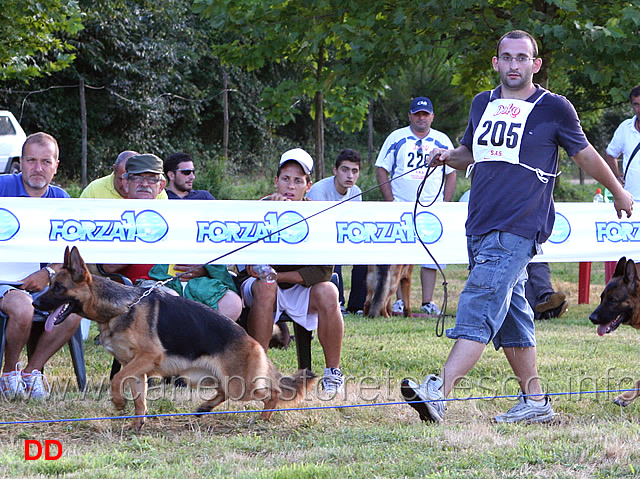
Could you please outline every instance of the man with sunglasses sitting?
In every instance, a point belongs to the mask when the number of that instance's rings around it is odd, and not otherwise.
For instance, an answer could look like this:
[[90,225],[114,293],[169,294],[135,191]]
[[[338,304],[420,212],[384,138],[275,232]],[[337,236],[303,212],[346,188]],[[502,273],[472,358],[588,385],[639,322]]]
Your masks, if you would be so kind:
[[168,180],[166,187],[166,191],[169,199],[194,199],[213,200],[215,199],[207,190],[193,190],[193,182],[195,178],[195,169],[192,157],[186,153],[173,153],[164,163],[164,172]]

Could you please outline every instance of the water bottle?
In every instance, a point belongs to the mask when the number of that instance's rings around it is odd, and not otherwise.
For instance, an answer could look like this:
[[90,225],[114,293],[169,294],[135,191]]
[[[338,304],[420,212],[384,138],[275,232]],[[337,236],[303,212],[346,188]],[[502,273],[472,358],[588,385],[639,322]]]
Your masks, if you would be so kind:
[[596,193],[593,198],[593,202],[596,203],[601,203],[604,201],[602,193],[600,188],[596,188]]
[[277,272],[270,265],[266,264],[259,265],[253,265],[254,270],[258,275],[260,279],[270,284],[277,282]]

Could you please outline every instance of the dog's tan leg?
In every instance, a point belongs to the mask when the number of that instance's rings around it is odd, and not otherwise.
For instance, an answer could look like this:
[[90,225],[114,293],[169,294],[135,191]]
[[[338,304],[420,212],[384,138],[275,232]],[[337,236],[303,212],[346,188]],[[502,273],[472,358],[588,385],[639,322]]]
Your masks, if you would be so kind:
[[126,376],[121,375],[122,369],[119,373],[114,376],[111,382],[111,391],[112,401],[116,409],[120,411],[123,410],[126,404],[126,400],[124,397],[124,380]]
[[386,301],[384,305],[381,310],[381,315],[386,318],[390,318],[392,314],[393,297],[392,296],[388,296]]
[[411,275],[413,271],[414,265],[404,265],[400,281],[400,287],[403,299],[404,307],[403,313],[404,317],[410,317],[412,312],[410,304],[411,292]]
[[[147,383],[146,379],[149,372],[153,371],[160,362],[161,355],[149,353],[142,355],[137,355],[118,372],[114,377],[112,381],[112,400],[116,408],[120,410],[124,408],[126,401],[123,396],[125,383],[129,384],[134,402],[136,415],[145,415],[147,411],[146,404]],[[135,418],[132,423],[132,429],[139,430],[142,426],[145,419]]]
[[[147,375],[143,374],[140,378],[131,378],[128,380],[132,394],[134,405],[134,412],[136,416],[143,416],[147,414],[147,408],[146,399],[148,382],[147,384]],[[145,419],[143,418],[134,418],[132,422],[131,428],[137,431],[143,426]]]
[[218,388],[220,389],[216,389],[217,394],[212,400],[206,401],[200,404],[196,412],[208,412],[226,400],[227,396],[222,388]]
[[369,265],[368,268],[366,278],[366,285],[367,291],[366,298],[363,309],[363,316],[366,317],[369,315],[370,309],[375,288],[375,265]]
[[640,394],[640,381],[638,381],[635,386],[636,389],[632,391],[627,391],[621,394],[615,398],[614,403],[620,406],[625,407],[632,403]]
[[268,397],[263,400],[264,406],[264,411],[260,414],[260,418],[265,421],[269,421],[272,415],[278,404],[278,395],[275,391],[271,390]]

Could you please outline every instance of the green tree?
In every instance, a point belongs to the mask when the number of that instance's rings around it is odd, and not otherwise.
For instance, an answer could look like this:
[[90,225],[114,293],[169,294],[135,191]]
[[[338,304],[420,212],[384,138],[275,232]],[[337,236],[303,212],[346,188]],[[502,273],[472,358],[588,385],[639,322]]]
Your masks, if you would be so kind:
[[570,98],[579,111],[595,110],[625,100],[633,78],[640,78],[640,63],[636,54],[640,46],[640,2],[636,0],[621,2],[602,2],[594,0],[534,0],[530,2],[515,0],[475,0],[470,2],[448,1],[446,6],[440,1],[430,0],[407,6],[405,12],[407,21],[428,20],[425,24],[425,36],[421,37],[425,45],[435,38],[451,42],[463,62],[454,78],[454,84],[460,85],[469,96],[496,84],[496,77],[489,60],[494,55],[497,41],[501,35],[512,29],[521,29],[529,32],[538,40],[540,49],[539,55],[543,61],[541,72],[533,80]]
[[[264,88],[261,102],[271,120],[281,124],[292,121],[305,102],[311,103],[310,113],[314,120],[316,175],[318,179],[324,175],[324,117],[330,118],[346,130],[351,131],[361,128],[367,114],[369,101],[383,92],[386,75],[400,64],[402,58],[397,54],[412,40],[405,35],[412,30],[402,22],[394,20],[394,9],[383,1],[358,2],[357,9],[352,3],[339,0],[321,0],[312,2],[272,0],[237,0],[231,1],[195,0],[193,8],[216,28],[222,41],[213,44],[213,50],[225,63],[255,70],[271,63],[278,64],[296,73],[295,77]],[[391,49],[381,44],[395,35]]]
[[74,58],[73,48],[68,41],[69,36],[77,34],[82,28],[82,17],[77,0],[3,0],[0,10],[0,81],[15,79],[24,80],[62,70],[70,65]]
[[[230,163],[232,173],[238,164],[257,163],[263,146],[268,145],[266,121],[262,112],[257,106],[262,85],[253,75],[236,68],[223,68],[211,52],[212,30],[192,12],[190,0],[80,0],[85,28],[70,42],[75,49],[76,59],[69,68],[46,77],[32,80],[32,88],[37,93],[28,95],[19,81],[8,81],[0,93],[0,102],[22,118],[21,122],[26,131],[46,130],[58,138],[61,150],[61,174],[70,177],[77,176],[80,170],[80,146],[79,81],[82,77],[87,85],[86,93],[88,136],[88,175],[90,180],[107,173],[117,154],[124,149],[152,152],[164,157],[176,151],[187,151],[199,162],[222,162],[219,145],[222,137],[222,104],[223,72],[228,72],[232,91],[230,95],[231,140],[237,162]],[[251,152],[244,152],[247,136],[251,138]],[[220,164],[218,171],[224,171],[224,165]]]

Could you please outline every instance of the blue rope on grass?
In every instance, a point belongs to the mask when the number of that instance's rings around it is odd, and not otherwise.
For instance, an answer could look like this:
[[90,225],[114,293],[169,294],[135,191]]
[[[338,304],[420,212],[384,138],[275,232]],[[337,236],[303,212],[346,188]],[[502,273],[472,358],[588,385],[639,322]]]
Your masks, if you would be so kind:
[[[227,411],[194,412],[186,413],[173,413],[121,416],[112,416],[89,418],[79,418],[35,420],[8,421],[0,422],[0,426],[9,425],[32,424],[58,423],[73,422],[107,420],[115,420],[143,418],[178,417],[211,415],[234,414],[249,414],[260,413],[266,411],[277,412],[338,409],[403,405],[415,403],[422,403],[427,401],[400,401],[398,402],[391,402],[364,404],[299,407],[279,409],[270,409]],[[566,396],[582,394],[616,393],[634,391],[640,391],[633,387],[632,389],[599,390],[591,391],[562,392],[554,393],[545,393],[545,396]],[[520,393],[513,395],[487,396],[480,396],[464,398],[450,398],[441,400],[444,402],[503,399],[516,398],[520,397]],[[530,394],[523,397],[534,396],[539,396],[539,394]]]

